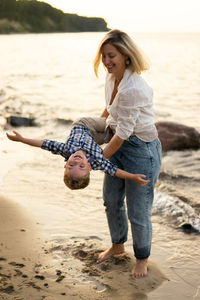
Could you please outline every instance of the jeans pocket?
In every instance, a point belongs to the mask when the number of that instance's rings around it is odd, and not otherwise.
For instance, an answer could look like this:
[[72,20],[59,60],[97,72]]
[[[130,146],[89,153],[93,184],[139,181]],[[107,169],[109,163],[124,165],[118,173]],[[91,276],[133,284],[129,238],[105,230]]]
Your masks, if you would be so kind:
[[130,136],[128,142],[129,140],[129,143],[136,147],[139,147],[146,146],[146,143],[138,138],[137,136],[133,135],[134,136]]
[[131,160],[131,157],[144,158],[149,158],[150,154],[148,146],[148,143],[145,142],[139,139],[138,137],[134,136],[130,136],[128,140],[124,144],[125,150],[126,148],[125,152],[129,154]]

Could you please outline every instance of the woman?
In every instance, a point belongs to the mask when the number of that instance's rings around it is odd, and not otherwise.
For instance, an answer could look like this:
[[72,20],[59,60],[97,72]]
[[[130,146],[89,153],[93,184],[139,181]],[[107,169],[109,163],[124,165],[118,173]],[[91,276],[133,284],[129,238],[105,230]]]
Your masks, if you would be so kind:
[[[112,256],[125,252],[124,245],[127,239],[128,224],[127,217],[128,216],[131,226],[133,241],[133,248],[136,259],[136,263],[133,268],[132,275],[139,277],[147,275],[148,258],[150,255],[152,236],[151,212],[154,194],[154,187],[159,174],[161,162],[161,147],[156,128],[154,124],[153,101],[152,103],[153,94],[152,90],[140,75],[141,72],[148,69],[148,64],[141,52],[129,36],[124,32],[117,30],[110,30],[100,43],[94,63],[95,74],[98,76],[98,68],[101,60],[107,70],[107,74],[105,87],[106,107],[101,116],[107,118],[107,127],[111,128],[114,134],[112,138],[104,149],[104,156],[108,158],[120,168],[133,173],[140,173],[145,174],[150,181],[144,188],[134,182],[105,175],[103,191],[104,202],[112,241],[112,246],[108,249],[99,255],[98,264]],[[127,215],[124,200],[126,196]]]

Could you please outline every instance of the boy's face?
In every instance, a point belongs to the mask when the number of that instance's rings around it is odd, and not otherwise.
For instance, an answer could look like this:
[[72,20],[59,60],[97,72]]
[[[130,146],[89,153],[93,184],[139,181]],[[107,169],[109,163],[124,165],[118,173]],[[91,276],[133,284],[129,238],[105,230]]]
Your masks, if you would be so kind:
[[78,150],[80,151],[77,151],[71,155],[64,166],[66,172],[75,178],[77,178],[85,176],[90,170],[91,172],[91,166],[86,157],[84,152],[82,150]]

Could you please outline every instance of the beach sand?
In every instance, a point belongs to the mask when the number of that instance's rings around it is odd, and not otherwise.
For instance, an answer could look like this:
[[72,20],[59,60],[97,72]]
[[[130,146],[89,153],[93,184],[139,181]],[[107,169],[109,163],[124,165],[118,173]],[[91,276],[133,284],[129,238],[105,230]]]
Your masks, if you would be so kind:
[[[0,257],[0,299],[103,299],[112,299],[113,297],[119,299],[146,299],[145,294],[157,288],[161,283],[167,279],[165,275],[151,262],[148,277],[139,280],[131,278],[130,273],[133,263],[133,259],[127,254],[116,256],[109,261],[98,265],[96,263],[96,257],[101,249],[100,245],[91,241],[80,242],[76,241],[57,246],[50,245],[41,237],[39,225],[33,221],[27,211],[18,204],[11,201],[1,196],[0,231],[1,238]],[[60,253],[65,254],[66,259],[59,261]]]
[[[95,235],[91,235],[91,231],[96,234],[101,226],[107,226],[107,224],[90,223],[88,218],[88,235],[72,235],[76,228],[70,227],[71,233],[70,238],[63,235],[62,239],[54,238],[44,230],[47,219],[39,217],[32,209],[32,204],[26,206],[18,200],[32,192],[31,183],[25,180],[26,171],[31,177],[32,184],[37,181],[37,192],[34,185],[33,201],[41,202],[44,197],[44,186],[38,183],[43,180],[42,172],[31,170],[33,163],[27,164],[27,149],[22,145],[17,144],[13,151],[12,143],[1,137],[1,145],[0,156],[2,163],[1,168],[0,213],[0,299],[25,300],[76,299],[95,300],[99,299],[150,300],[173,300],[200,299],[200,278],[199,274],[200,264],[199,236],[194,235],[187,235],[168,226],[165,220],[158,216],[152,216],[154,235],[151,256],[149,262],[148,276],[144,278],[133,278],[130,273],[135,261],[129,241],[126,254],[119,255],[100,264],[96,264],[96,258],[99,252],[105,249],[109,244],[109,235],[107,231],[105,240],[102,239],[103,234]],[[77,192],[76,196],[80,199],[86,195],[93,203],[92,192],[94,184],[101,185],[102,180],[96,174],[91,183],[90,189],[85,192]],[[29,160],[34,159],[34,150],[38,160],[36,164],[38,166],[43,156],[38,155],[38,149],[29,151]],[[49,177],[49,185],[52,185],[52,194],[54,191],[53,183]],[[45,196],[51,200],[50,194],[45,190]],[[50,169],[51,157],[46,162]],[[45,185],[48,185],[48,178],[45,178]],[[50,205],[45,203],[47,212]],[[22,162],[24,166],[24,170],[20,167]],[[102,217],[99,213],[100,223]],[[54,160],[51,167],[54,168]]]

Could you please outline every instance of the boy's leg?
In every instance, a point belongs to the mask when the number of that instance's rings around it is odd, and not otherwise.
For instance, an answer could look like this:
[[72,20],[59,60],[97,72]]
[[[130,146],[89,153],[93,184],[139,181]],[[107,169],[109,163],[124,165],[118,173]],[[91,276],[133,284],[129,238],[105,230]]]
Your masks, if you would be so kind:
[[96,143],[97,143],[100,145],[110,140],[112,136],[110,133],[108,137],[108,130],[106,130],[106,118],[96,117],[84,117],[77,119],[73,124],[73,126],[76,125],[86,126],[89,130]]

